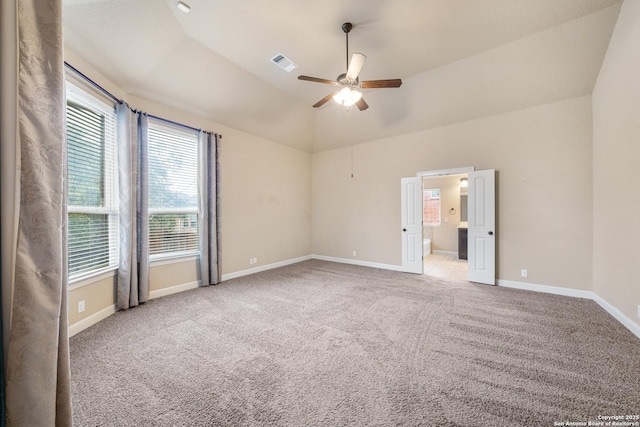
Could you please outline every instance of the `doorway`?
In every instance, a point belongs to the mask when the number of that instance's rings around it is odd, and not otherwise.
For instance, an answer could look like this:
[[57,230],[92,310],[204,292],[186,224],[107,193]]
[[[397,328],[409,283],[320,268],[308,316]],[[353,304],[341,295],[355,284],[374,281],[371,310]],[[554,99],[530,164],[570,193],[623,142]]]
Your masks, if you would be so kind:
[[[475,171],[473,167],[426,172],[418,172],[415,177],[401,178],[401,226],[402,260],[401,271],[408,273],[423,274],[424,270],[423,257],[425,241],[423,239],[423,177],[438,177],[461,174],[467,174],[468,181],[467,214],[467,252],[468,260],[467,265],[468,271],[467,280],[474,282],[495,285],[495,266],[496,262],[495,251],[495,177],[496,171],[492,169],[488,170]],[[432,251],[439,250],[434,247]]]
[[468,276],[467,252],[467,173],[454,173],[454,174],[435,176],[422,176],[423,248],[423,274],[435,277],[466,281]]

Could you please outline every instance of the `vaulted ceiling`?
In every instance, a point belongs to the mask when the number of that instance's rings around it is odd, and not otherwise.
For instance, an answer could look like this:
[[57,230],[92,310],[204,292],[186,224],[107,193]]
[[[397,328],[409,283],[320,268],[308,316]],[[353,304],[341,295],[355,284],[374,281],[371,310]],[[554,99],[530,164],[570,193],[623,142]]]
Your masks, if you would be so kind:
[[[128,94],[182,109],[220,124],[238,129],[299,149],[313,152],[483,117],[592,93],[622,0],[227,0],[182,0],[192,7],[189,14],[178,11],[177,0],[63,0],[65,47],[108,78]],[[400,89],[370,89],[363,91],[370,108],[363,112],[329,103],[317,110],[310,106],[333,89],[329,86],[297,80],[300,73],[333,80],[346,69],[344,21],[355,24],[349,36],[349,51],[368,55],[360,80],[402,78],[404,83]],[[283,70],[269,60],[280,52],[300,66],[290,73]]]

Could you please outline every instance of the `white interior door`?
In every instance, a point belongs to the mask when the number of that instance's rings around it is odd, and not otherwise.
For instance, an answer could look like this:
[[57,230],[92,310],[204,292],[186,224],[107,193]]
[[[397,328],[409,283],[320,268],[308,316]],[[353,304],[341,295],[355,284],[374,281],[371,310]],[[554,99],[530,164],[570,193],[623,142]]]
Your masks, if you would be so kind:
[[468,280],[480,283],[495,285],[495,170],[468,172]]
[[412,273],[423,274],[423,267],[422,220],[422,189],[421,178],[417,177],[401,178],[401,183],[402,247],[402,271]]

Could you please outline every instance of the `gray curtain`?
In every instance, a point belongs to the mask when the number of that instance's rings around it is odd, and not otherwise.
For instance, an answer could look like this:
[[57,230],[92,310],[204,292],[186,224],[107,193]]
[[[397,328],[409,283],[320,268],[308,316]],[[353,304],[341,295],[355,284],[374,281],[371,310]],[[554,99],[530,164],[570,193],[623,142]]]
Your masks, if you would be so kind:
[[[72,424],[67,323],[67,286],[65,184],[65,109],[61,0],[2,0],[18,10],[9,17],[3,15],[3,24],[16,17],[17,41],[14,31],[3,28],[3,51],[9,38],[14,44],[8,47],[18,60],[17,80],[9,92],[3,71],[3,121],[2,144],[15,146],[13,158],[2,159],[3,178],[14,173],[7,169],[12,161],[17,175],[11,191],[12,197],[5,199],[10,205],[2,205],[3,244],[2,261],[3,295],[10,298],[9,308],[3,306],[3,321],[8,322],[8,340],[6,352],[6,423],[10,426],[67,426]],[[17,128],[5,129],[5,113],[17,119]],[[5,96],[13,97],[15,114],[6,111]],[[7,229],[7,224],[13,224],[14,229]],[[8,12],[4,4],[1,12]],[[4,53],[2,67],[6,66]]]
[[149,300],[149,229],[148,206],[149,191],[148,180],[148,119],[145,114],[133,111],[124,103],[117,106],[118,157],[119,169],[119,194],[120,246],[117,291],[117,309],[127,309]]
[[199,196],[200,208],[199,225],[201,254],[200,259],[201,286],[206,286],[219,283],[221,279],[220,256],[220,202],[219,198],[220,190],[219,167],[220,136],[209,132],[201,131],[199,135],[200,158],[199,179],[202,184]]
[[17,40],[16,29],[17,25],[15,1],[0,1],[0,74],[0,203],[0,249],[1,255],[0,274],[2,287],[1,292],[2,334],[0,358],[0,425],[4,427],[5,413],[5,376],[8,345],[11,298],[13,283],[13,255],[15,251],[15,235],[17,216],[14,209],[20,204],[16,199],[17,192],[16,184],[19,180],[16,158],[17,104]]

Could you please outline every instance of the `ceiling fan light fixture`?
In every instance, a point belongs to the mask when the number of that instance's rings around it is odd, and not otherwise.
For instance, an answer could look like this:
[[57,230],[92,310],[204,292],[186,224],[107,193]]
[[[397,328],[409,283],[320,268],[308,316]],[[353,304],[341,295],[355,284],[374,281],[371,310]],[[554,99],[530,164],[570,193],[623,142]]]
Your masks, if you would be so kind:
[[349,107],[353,105],[357,102],[362,98],[362,93],[356,90],[352,89],[348,87],[343,87],[338,93],[333,96],[334,101],[341,105]]

